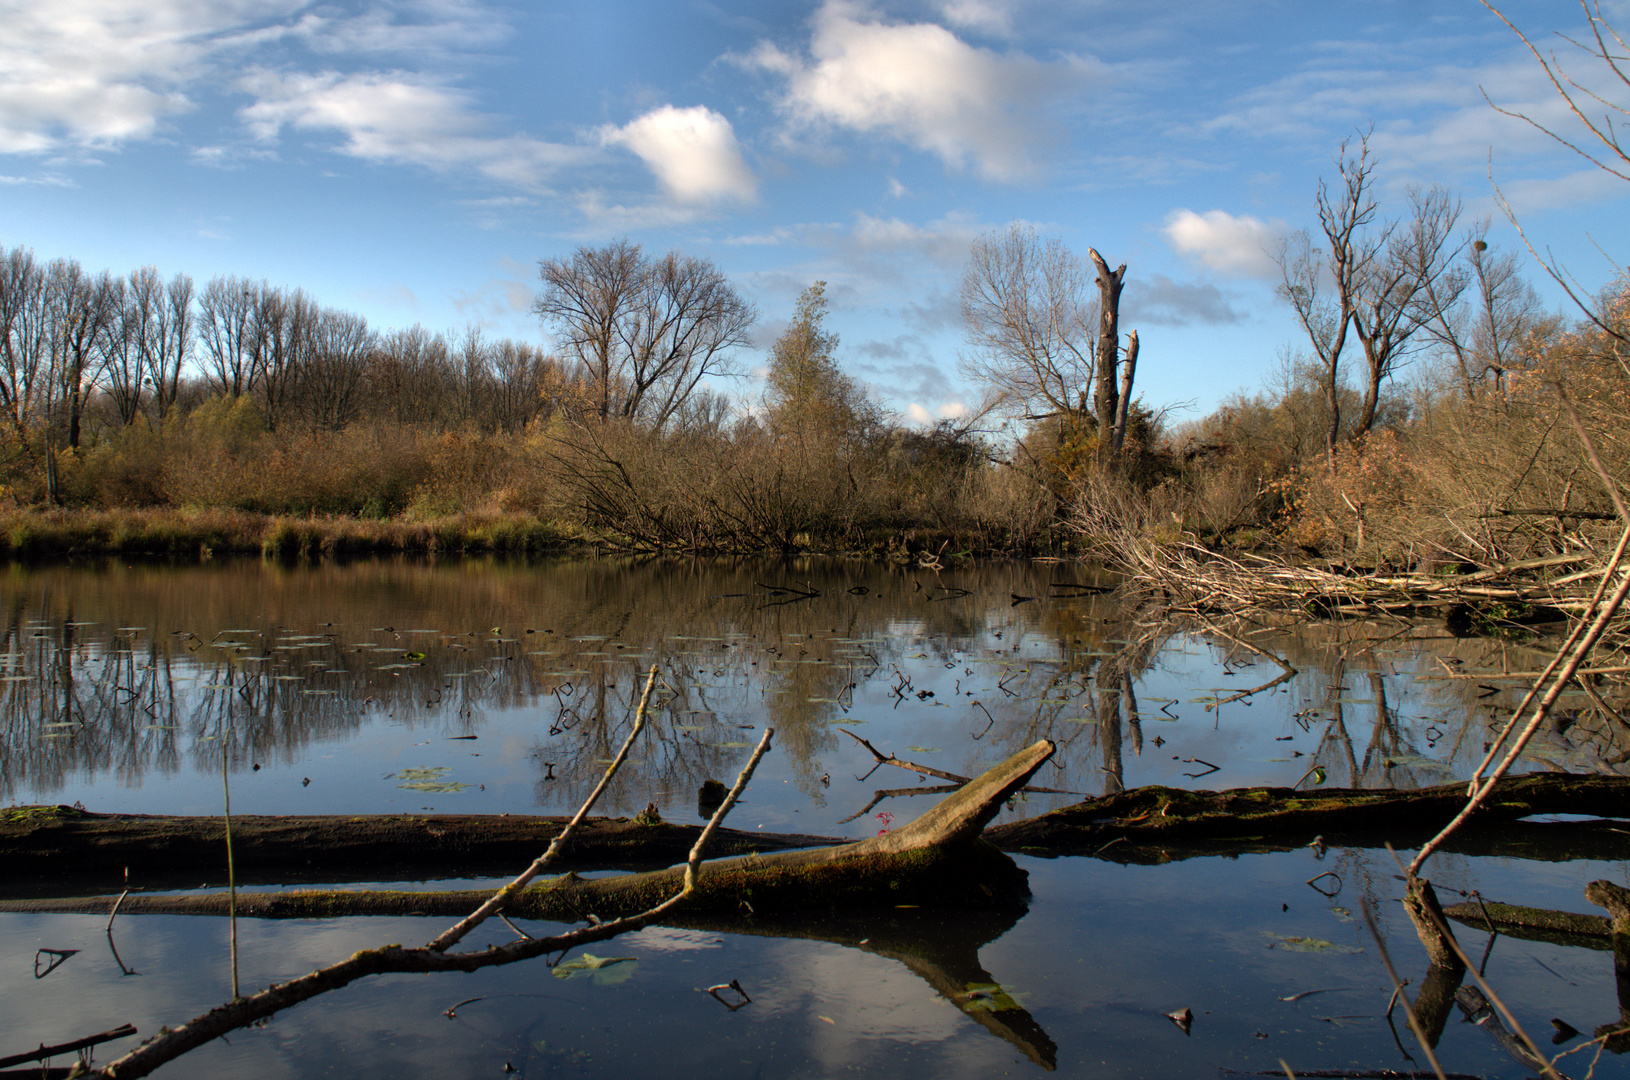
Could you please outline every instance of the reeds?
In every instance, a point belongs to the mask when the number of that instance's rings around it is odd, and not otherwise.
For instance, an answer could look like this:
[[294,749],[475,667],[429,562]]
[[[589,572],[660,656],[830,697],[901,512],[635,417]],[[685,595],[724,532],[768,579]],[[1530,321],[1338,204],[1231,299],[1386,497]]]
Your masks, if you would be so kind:
[[199,558],[230,554],[285,558],[394,553],[486,553],[535,554],[584,546],[589,541],[581,530],[522,514],[458,514],[418,521],[331,516],[266,515],[237,510],[137,509],[0,510],[0,556],[35,559],[80,556],[155,556]]

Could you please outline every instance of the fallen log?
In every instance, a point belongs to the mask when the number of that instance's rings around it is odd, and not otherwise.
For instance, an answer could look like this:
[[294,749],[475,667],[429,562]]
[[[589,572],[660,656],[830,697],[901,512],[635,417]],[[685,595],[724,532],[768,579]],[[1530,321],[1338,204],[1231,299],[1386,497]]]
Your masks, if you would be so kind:
[[1605,950],[1611,948],[1612,921],[1603,916],[1521,906],[1488,901],[1448,904],[1442,909],[1445,915],[1473,929],[1499,932],[1509,936]]
[[[288,816],[235,816],[232,820],[237,879],[246,884],[287,884],[297,882],[418,879],[456,872],[463,876],[507,874],[549,846],[569,818],[553,816],[429,815],[294,815]],[[145,888],[195,888],[201,874],[218,880],[225,870],[224,828],[221,818],[92,813],[72,806],[17,806],[0,811],[0,861],[7,869],[4,891],[13,896],[50,889],[60,896],[66,882],[101,888],[124,877]],[[567,847],[570,864],[580,870],[657,868],[683,860],[702,827],[616,818],[585,820]],[[710,846],[719,855],[775,851],[841,842],[827,837],[719,829]]]
[[[1027,873],[979,835],[1004,804],[1054,752],[1054,743],[1043,740],[998,764],[903,828],[853,843],[710,860],[685,910],[745,913],[866,906],[1001,907],[1019,904],[1027,894]],[[653,872],[587,880],[572,872],[520,892],[505,905],[504,913],[516,917],[574,922],[592,915],[604,919],[645,910],[676,892],[683,877],[683,866]],[[301,890],[277,893],[237,893],[236,908],[239,916],[320,918],[359,914],[459,914],[489,893]],[[128,896],[119,907],[121,913],[224,914],[230,904],[225,893],[176,897]],[[13,900],[0,902],[0,911],[109,911],[112,896],[72,900]]]
[[[1284,851],[1307,845],[1315,836],[1359,846],[1421,842],[1464,805],[1464,786],[1454,784],[1411,791],[1383,790],[1252,788],[1218,792],[1146,787],[1077,803],[1045,815],[988,829],[983,838],[1002,850],[1046,857],[1084,854],[1122,863],[1157,863],[1200,856]],[[234,817],[238,881],[248,885],[403,880],[502,873],[528,858],[558,835],[564,818],[519,816],[345,816]],[[224,873],[223,828],[219,818],[98,814],[62,806],[26,806],[0,811],[0,864],[8,868],[0,892],[15,898],[102,891],[122,881],[127,867],[132,882],[147,889],[188,889]],[[1493,799],[1448,846],[1449,850],[1551,861],[1584,858],[1619,858],[1626,828],[1617,822],[1536,823],[1517,820],[1536,813],[1619,814],[1630,801],[1630,779],[1539,774],[1500,780]],[[683,858],[699,828],[621,818],[586,820],[568,851],[568,864],[577,870],[658,868]],[[760,854],[842,843],[834,838],[721,829],[714,848],[721,855]]]
[[[1425,839],[1466,806],[1466,785],[1458,783],[1413,790],[1336,789],[1301,791],[1285,788],[1246,788],[1223,791],[1197,791],[1151,786],[1091,799],[1032,818],[991,828],[985,838],[1004,850],[1046,855],[1095,854],[1131,861],[1135,851],[1190,846],[1218,848],[1285,837],[1302,846],[1316,838],[1402,843]],[[1473,826],[1510,822],[1535,814],[1552,813],[1622,815],[1630,792],[1630,778],[1547,773],[1504,778],[1496,786],[1488,802],[1467,824]]]

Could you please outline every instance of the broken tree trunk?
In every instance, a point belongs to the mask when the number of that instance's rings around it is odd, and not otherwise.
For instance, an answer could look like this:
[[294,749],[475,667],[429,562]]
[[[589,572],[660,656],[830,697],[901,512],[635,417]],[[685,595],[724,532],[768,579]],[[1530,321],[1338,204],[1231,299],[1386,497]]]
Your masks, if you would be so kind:
[[[1028,893],[1026,873],[979,835],[1004,804],[1054,752],[1054,743],[1043,740],[998,764],[903,828],[850,844],[710,860],[685,910],[751,913],[853,906],[1000,907],[1020,903]],[[606,919],[647,909],[676,891],[683,877],[683,866],[652,872],[589,880],[570,873],[517,894],[503,909],[510,916],[575,922],[591,914]],[[239,916],[319,918],[358,914],[446,914],[467,912],[477,895],[449,892],[307,891],[237,896]],[[120,912],[225,914],[228,901],[224,894],[176,897],[126,897]],[[107,911],[113,902],[111,897],[63,901],[23,900],[0,902],[0,911]]]
[[1613,948],[1616,986],[1620,1009],[1619,1023],[1599,1026],[1593,1034],[1605,1040],[1605,1045],[1616,1054],[1630,1050],[1630,890],[1609,881],[1599,880],[1586,885],[1585,896],[1589,901],[1608,910],[1611,916],[1611,937]]
[[1409,880],[1403,904],[1433,966],[1458,973],[1465,967],[1454,950],[1452,932],[1430,880],[1417,877]]

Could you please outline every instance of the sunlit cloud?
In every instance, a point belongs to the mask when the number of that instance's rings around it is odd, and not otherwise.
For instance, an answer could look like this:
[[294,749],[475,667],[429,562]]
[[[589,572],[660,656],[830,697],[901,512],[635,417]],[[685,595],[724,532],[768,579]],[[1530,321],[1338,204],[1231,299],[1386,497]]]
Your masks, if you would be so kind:
[[588,148],[546,142],[520,134],[497,136],[486,134],[490,124],[458,91],[406,73],[314,74],[286,75],[262,69],[245,77],[241,86],[257,99],[239,113],[252,135],[264,144],[277,140],[284,128],[334,132],[344,137],[339,152],[371,161],[412,164],[440,170],[471,169],[496,180],[526,188],[540,188],[558,168],[584,162],[595,153]]
[[756,190],[755,181],[742,156],[741,150],[730,122],[720,114],[702,106],[683,108],[666,105],[648,112],[621,127],[606,127],[599,130],[602,145],[624,146],[643,160],[673,199],[683,203],[704,203],[723,198],[752,199]]
[[1186,209],[1178,209],[1167,216],[1162,231],[1173,250],[1191,258],[1211,269],[1227,275],[1272,280],[1280,275],[1274,255],[1287,228],[1282,221],[1265,222],[1250,215],[1234,216],[1223,210],[1211,210],[1202,214]]
[[935,155],[955,171],[971,167],[984,179],[1011,182],[1035,175],[1045,126],[1041,114],[1054,97],[1086,80],[1086,65],[1070,61],[1044,63],[1021,54],[1005,54],[969,45],[943,26],[931,23],[889,24],[853,0],[827,0],[814,16],[808,57],[793,55],[766,41],[745,59],[748,64],[786,79],[780,106],[796,130],[842,129],[891,137]]
[[302,5],[298,0],[157,0],[136,4],[104,0],[2,0],[0,8],[0,126],[0,153],[42,153],[73,146],[105,147],[152,136],[164,119],[195,108],[186,86],[207,71],[210,53],[219,46],[212,36],[248,25],[251,20],[283,17]]

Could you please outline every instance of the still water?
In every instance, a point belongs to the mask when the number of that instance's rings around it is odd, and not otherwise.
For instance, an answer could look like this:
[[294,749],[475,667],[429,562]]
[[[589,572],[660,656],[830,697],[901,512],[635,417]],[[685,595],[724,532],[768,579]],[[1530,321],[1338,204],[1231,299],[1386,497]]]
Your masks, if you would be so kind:
[[[387,561],[331,565],[12,567],[0,581],[0,803],[77,802],[95,811],[220,814],[223,760],[234,813],[561,813],[573,811],[626,733],[648,670],[659,672],[652,726],[600,809],[626,815],[654,802],[667,821],[698,821],[698,790],[709,778],[729,782],[766,725],[776,741],[731,826],[855,838],[903,823],[931,806],[933,779],[877,762],[855,735],[887,754],[967,777],[1043,737],[1061,746],[1033,783],[1077,794],[1024,794],[998,820],[1012,820],[1127,786],[1427,786],[1466,776],[1524,684],[1498,676],[1539,666],[1538,653],[1501,642],[1455,640],[1433,625],[1175,625],[1112,594],[1076,565],[995,564],[935,570],[838,561],[642,562],[571,560],[540,563]],[[657,927],[597,947],[597,955],[630,958],[595,970],[534,962],[475,975],[379,977],[307,1004],[166,1067],[169,1075],[542,1075],[941,1076],[1058,1073],[1075,1076],[1278,1075],[1428,1069],[1399,1011],[1384,1018],[1392,988],[1360,909],[1369,900],[1401,975],[1417,985],[1427,964],[1397,905],[1396,869],[1387,851],[1332,848],[1130,867],[1095,859],[1021,859],[1035,896],[1023,917],[899,911],[790,925]],[[145,1036],[229,997],[226,924],[204,917],[120,916],[110,938],[102,916],[0,915],[0,1055],[133,1022]],[[1609,953],[1501,938],[1489,953],[1486,976],[1545,1046],[1557,1016],[1585,1033],[1619,1016]],[[372,944],[428,940],[440,924],[411,918],[240,924],[240,974],[246,988],[298,975]],[[1594,911],[1580,893],[1589,880],[1627,880],[1625,861],[1548,863],[1444,854],[1430,870],[1439,887],[1537,906]],[[1578,722],[1536,745],[1525,768],[1612,771],[1624,735],[1580,710]],[[1450,1074],[1529,1076],[1486,1032],[1453,1016],[1438,1049]],[[753,1000],[732,1012],[702,989],[735,979]],[[994,994],[1024,1007],[1019,1025],[979,1013]],[[39,978],[38,949],[81,950]],[[1594,1076],[1630,1076],[1622,1058],[1604,1054]],[[1569,1076],[1589,1071],[1594,1047],[1562,1061]],[[1306,883],[1329,869],[1341,879],[1332,897]],[[1165,1015],[1188,1008],[1195,1017],[1187,1033]]]

